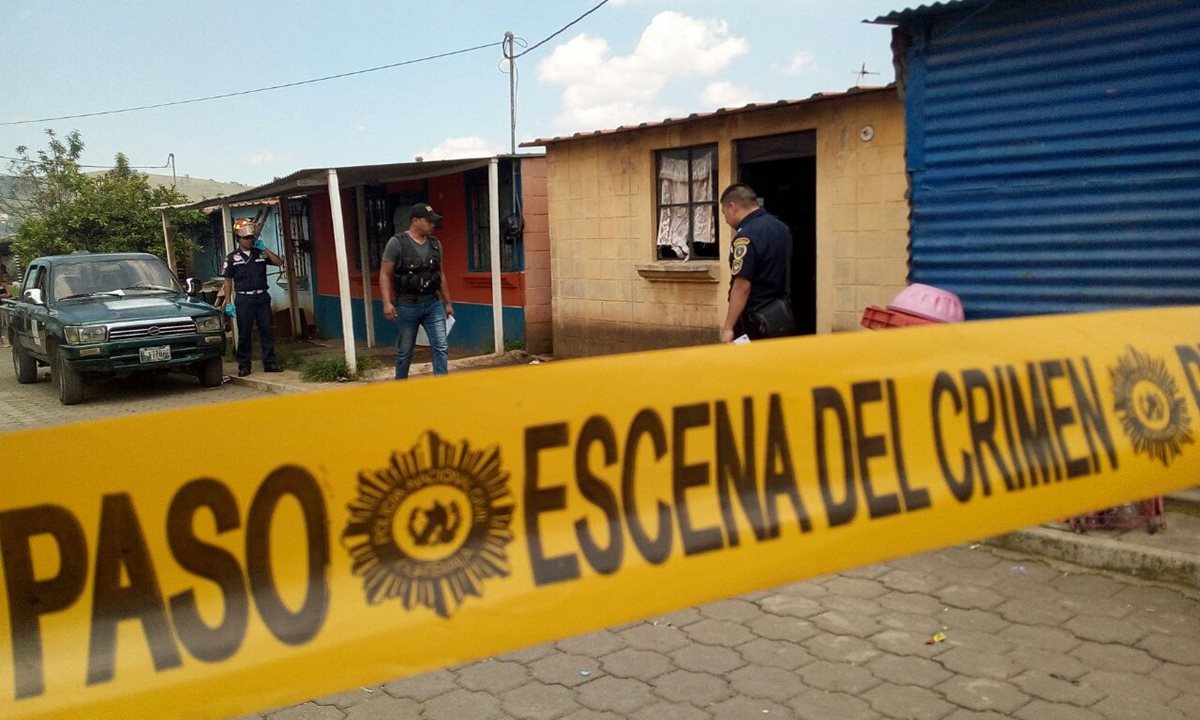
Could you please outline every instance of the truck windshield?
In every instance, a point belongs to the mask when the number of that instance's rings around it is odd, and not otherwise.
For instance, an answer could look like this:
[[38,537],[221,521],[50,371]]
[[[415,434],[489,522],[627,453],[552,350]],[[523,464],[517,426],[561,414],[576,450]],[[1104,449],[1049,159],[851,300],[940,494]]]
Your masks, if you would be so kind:
[[53,289],[55,298],[60,299],[98,295],[122,295],[128,292],[181,292],[179,285],[164,263],[157,259],[125,258],[97,260],[68,264],[54,268]]

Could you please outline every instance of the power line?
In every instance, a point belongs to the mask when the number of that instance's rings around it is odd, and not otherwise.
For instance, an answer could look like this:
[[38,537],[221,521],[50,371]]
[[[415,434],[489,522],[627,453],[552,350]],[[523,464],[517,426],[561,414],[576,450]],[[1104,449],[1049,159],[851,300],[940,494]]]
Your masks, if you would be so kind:
[[[131,169],[165,169],[171,167],[170,160],[162,165],[150,166],[139,166],[131,165],[125,166]],[[28,158],[24,158],[0,155],[0,159],[33,164],[38,162]],[[117,166],[104,166],[94,165],[76,164],[76,167],[83,169],[103,169],[108,170],[117,169]]]
[[[11,126],[110,115],[196,103],[241,96],[317,83],[369,73],[434,60],[497,46],[503,47],[505,40],[476,46],[394,63],[316,78],[242,91],[207,96],[182,100],[117,109],[26,120],[0,122],[0,126]],[[518,54],[511,54],[511,49],[505,55],[506,59],[515,59],[530,53],[575,25],[606,4],[609,0],[601,0],[598,4],[542,40]],[[145,169],[159,169],[157,166]]]
[[28,120],[0,122],[0,126],[7,126],[38,123],[116,114],[195,103],[240,96],[300,86],[374,72],[443,58],[498,46],[499,42],[485,44],[413,59],[354,71],[266,87],[176,101],[125,108]]
[[606,4],[609,0],[602,0],[598,4],[569,23],[539,42],[519,53],[511,56],[512,60],[526,55],[565,31],[585,18]]

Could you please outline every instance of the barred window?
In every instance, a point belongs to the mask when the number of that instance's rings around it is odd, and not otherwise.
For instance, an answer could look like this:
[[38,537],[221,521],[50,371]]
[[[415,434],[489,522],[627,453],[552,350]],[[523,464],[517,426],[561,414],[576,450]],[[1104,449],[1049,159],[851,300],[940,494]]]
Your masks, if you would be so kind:
[[716,145],[695,147],[657,152],[657,256],[659,260],[669,259],[686,260],[701,259],[708,260],[718,258],[717,231],[717,202]]
[[[519,202],[520,194],[520,181],[519,166],[514,169],[511,160],[503,160],[499,163],[498,184],[499,202],[501,271],[506,273],[524,270],[523,233],[519,203],[514,205],[514,191]],[[473,272],[491,272],[490,219],[490,199],[487,168],[481,168],[466,173],[468,224],[468,271]]]

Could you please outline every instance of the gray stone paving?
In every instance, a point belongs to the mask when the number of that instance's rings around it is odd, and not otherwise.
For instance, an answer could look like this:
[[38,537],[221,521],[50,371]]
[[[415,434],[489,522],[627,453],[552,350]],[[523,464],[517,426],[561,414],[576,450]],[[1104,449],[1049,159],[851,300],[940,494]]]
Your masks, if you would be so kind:
[[[1125,720],[1180,720],[1200,718],[1200,594],[1092,571],[981,546],[963,546],[756,593],[390,683],[319,698],[295,706],[245,717],[261,720],[512,718],[522,720],[709,720],[779,718],[803,720]],[[944,642],[928,643],[935,632],[945,632]]]

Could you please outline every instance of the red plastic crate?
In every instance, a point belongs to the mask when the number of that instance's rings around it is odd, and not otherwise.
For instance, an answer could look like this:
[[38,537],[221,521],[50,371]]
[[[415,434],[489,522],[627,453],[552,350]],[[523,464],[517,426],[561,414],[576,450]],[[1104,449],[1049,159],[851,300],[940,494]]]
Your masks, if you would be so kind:
[[1086,532],[1090,530],[1123,530],[1145,527],[1150,534],[1166,529],[1165,504],[1163,495],[1150,498],[1116,507],[1072,517],[1067,520],[1071,528],[1077,532]]
[[865,310],[861,322],[862,326],[870,329],[897,328],[920,325],[937,324],[937,321],[915,315],[898,310],[869,305]]

